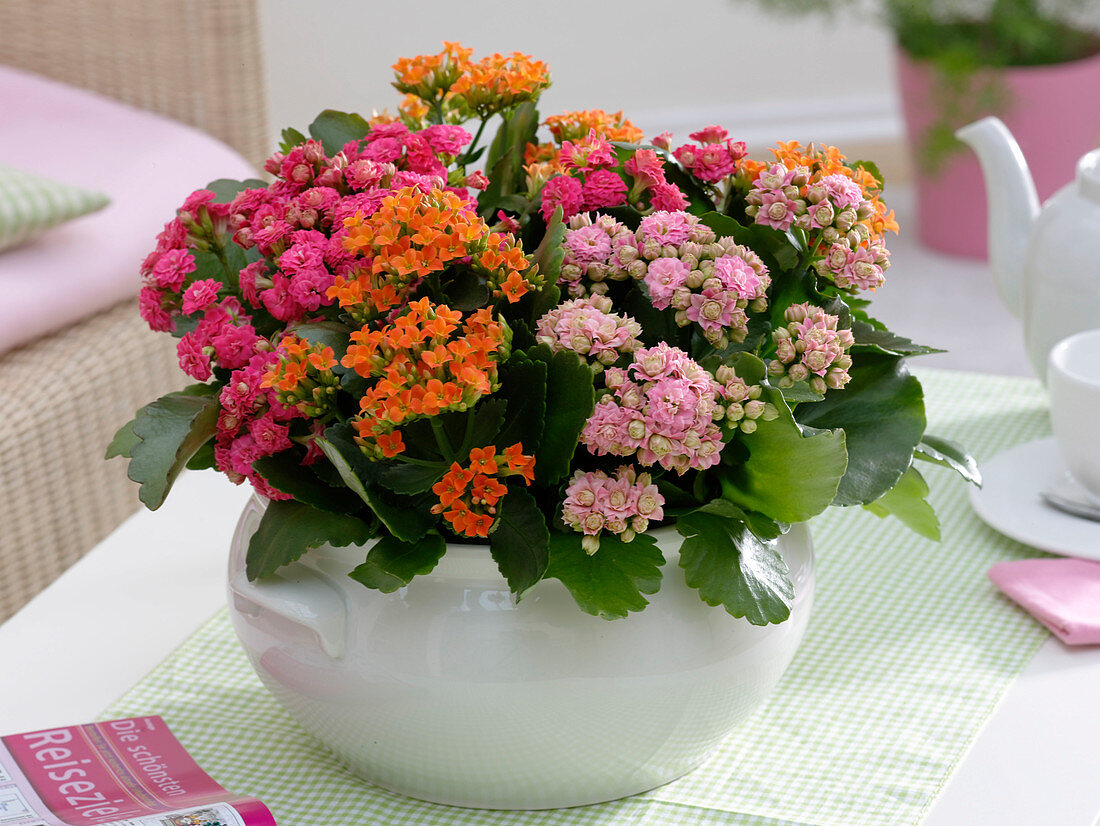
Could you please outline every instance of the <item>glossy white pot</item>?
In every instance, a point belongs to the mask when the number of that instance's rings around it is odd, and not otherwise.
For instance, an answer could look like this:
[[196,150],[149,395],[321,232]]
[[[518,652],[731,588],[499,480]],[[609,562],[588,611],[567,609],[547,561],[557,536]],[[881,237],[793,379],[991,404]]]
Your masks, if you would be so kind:
[[758,628],[702,603],[676,564],[679,537],[669,529],[658,533],[667,560],[662,586],[645,611],[611,622],[582,613],[559,581],[543,580],[517,604],[484,546],[451,545],[434,572],[389,595],[368,589],[346,576],[365,556],[362,548],[320,548],[265,581],[249,583],[244,574],[245,549],[265,506],[255,497],[244,509],[233,543],[229,577],[230,611],[237,634],[264,684],[305,729],[331,748],[350,771],[382,787],[420,799],[460,806],[503,809],[537,809],[582,805],[624,797],[662,785],[694,769],[773,689],[794,655],[808,622],[814,591],[813,557],[808,530],[800,524],[779,541],[797,596],[788,622]]

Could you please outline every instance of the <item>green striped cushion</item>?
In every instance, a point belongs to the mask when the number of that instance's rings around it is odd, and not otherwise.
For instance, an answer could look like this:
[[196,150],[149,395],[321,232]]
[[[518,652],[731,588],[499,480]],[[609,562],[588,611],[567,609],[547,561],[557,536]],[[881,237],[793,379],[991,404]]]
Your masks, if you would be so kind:
[[82,215],[101,209],[109,203],[109,198],[104,194],[61,184],[38,175],[0,164],[0,250],[11,248],[27,240],[32,235]]

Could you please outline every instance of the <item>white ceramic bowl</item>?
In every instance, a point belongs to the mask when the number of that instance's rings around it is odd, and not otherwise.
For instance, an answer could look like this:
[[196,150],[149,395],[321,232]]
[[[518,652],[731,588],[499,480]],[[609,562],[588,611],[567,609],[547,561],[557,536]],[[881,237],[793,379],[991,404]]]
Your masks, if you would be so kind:
[[794,583],[796,599],[789,621],[759,628],[702,603],[676,564],[679,536],[668,530],[661,539],[667,562],[662,586],[645,611],[611,622],[582,613],[559,581],[542,581],[517,605],[484,546],[452,545],[434,572],[389,595],[368,589],[346,576],[364,557],[364,549],[323,547],[262,582],[249,583],[244,575],[244,552],[264,508],[255,498],[245,509],[234,540],[229,579],[230,612],[237,632],[261,680],[307,731],[329,746],[352,772],[380,786],[423,800],[480,808],[531,809],[573,806],[620,798],[664,784],[696,767],[773,689],[792,658],[806,628],[814,593],[813,559],[808,530],[799,524],[779,543]]

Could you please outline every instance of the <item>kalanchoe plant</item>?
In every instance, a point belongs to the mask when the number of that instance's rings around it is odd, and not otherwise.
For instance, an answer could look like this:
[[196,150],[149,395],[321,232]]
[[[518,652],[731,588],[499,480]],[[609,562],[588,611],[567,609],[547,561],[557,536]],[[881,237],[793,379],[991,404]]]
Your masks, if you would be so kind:
[[[469,50],[447,43],[443,53],[398,61],[395,86],[407,95],[398,117],[323,112],[304,135],[290,129],[266,166],[274,183],[218,181],[188,197],[142,267],[141,312],[152,328],[177,336],[180,366],[197,384],[147,405],[117,435],[107,454],[127,456],[144,504],[157,508],[181,468],[215,468],[271,500],[247,554],[248,576],[264,576],[321,544],[373,544],[352,576],[367,586],[390,592],[431,571],[451,541],[484,542],[518,598],[544,577],[560,579],[585,611],[612,619],[643,608],[660,583],[663,558],[652,529],[667,524],[683,535],[679,564],[703,600],[757,624],[781,622],[790,614],[791,583],[772,539],[831,505],[863,505],[934,538],[939,529],[914,459],[946,464],[976,482],[973,461],[956,446],[926,435],[922,390],[903,358],[933,351],[891,333],[868,315],[862,294],[881,285],[889,262],[883,233],[897,228],[881,197],[883,183],[872,163],[849,162],[832,147],[781,143],[767,162],[755,161],[719,127],[708,127],[674,150],[668,134],[646,143],[622,113],[570,112],[545,120],[553,140],[541,143],[535,102],[550,81],[544,65],[520,54],[472,62]],[[502,122],[487,147],[478,143],[494,115]]]

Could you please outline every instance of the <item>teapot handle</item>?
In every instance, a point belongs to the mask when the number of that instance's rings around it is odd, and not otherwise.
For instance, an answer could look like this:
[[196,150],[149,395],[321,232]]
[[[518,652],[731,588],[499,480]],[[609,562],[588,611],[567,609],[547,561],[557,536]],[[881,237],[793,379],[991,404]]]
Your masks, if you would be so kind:
[[343,597],[324,576],[309,568],[299,564],[292,564],[262,581],[249,582],[243,570],[235,572],[230,579],[229,588],[237,610],[246,615],[254,617],[265,611],[312,631],[317,637],[323,651],[333,659],[343,658],[346,652],[347,634],[347,607]]

